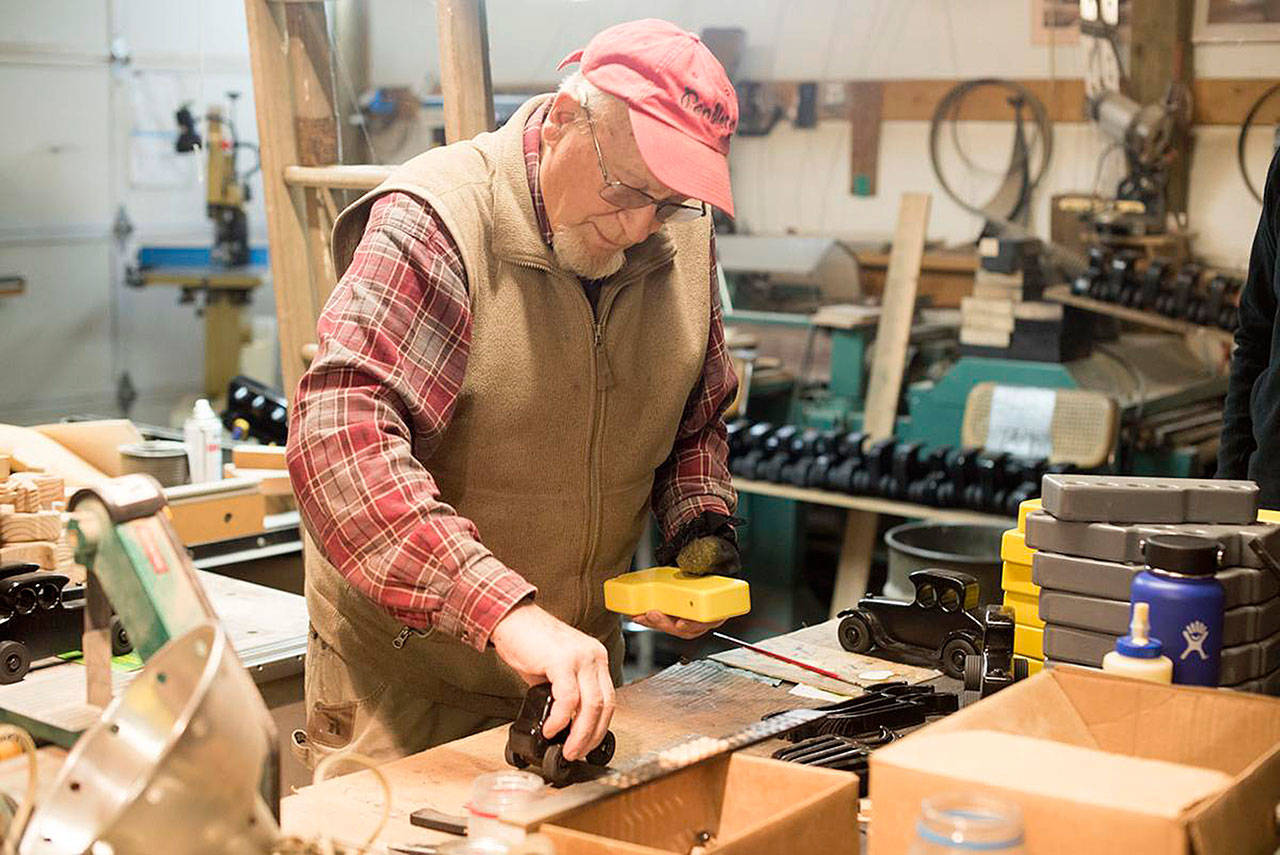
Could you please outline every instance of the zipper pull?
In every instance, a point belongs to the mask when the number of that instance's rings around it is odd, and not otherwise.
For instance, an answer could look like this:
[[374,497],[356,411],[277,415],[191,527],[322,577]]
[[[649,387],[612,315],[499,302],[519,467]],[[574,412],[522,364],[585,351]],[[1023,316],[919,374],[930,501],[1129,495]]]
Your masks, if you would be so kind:
[[403,648],[406,642],[408,637],[412,631],[408,625],[402,627],[398,635],[392,640],[392,647],[398,650]]
[[595,337],[596,359],[598,374],[598,388],[602,390],[609,389],[614,383],[606,349],[604,348],[602,335],[603,331],[601,322],[596,322],[595,327]]

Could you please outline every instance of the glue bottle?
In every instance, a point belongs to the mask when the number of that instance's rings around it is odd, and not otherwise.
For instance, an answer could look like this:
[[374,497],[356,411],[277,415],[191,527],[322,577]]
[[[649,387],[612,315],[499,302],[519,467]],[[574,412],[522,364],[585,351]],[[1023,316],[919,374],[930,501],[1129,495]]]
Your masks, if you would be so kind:
[[1163,654],[1163,646],[1160,640],[1149,636],[1149,604],[1145,602],[1133,603],[1129,635],[1119,638],[1114,650],[1105,655],[1102,665],[1104,671],[1150,682],[1168,684],[1172,682],[1173,662]]
[[185,420],[183,428],[184,440],[188,457],[191,483],[197,483],[222,479],[222,454],[221,449],[222,423],[206,398],[201,398],[196,401],[191,415]]

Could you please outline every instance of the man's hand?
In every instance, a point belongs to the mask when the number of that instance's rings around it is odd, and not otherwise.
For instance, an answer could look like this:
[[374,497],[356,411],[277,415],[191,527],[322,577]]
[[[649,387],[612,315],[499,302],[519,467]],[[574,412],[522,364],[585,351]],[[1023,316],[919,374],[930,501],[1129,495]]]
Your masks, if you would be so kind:
[[496,625],[490,639],[499,657],[531,685],[550,681],[554,702],[543,731],[547,738],[553,737],[573,722],[564,747],[564,757],[569,760],[580,760],[605,737],[614,709],[614,692],[606,650],[599,641],[566,624],[531,602],[515,607]]
[[723,625],[724,620],[709,623],[680,618],[676,618],[657,611],[650,611],[644,614],[630,617],[636,623],[687,640],[699,637],[706,633]]

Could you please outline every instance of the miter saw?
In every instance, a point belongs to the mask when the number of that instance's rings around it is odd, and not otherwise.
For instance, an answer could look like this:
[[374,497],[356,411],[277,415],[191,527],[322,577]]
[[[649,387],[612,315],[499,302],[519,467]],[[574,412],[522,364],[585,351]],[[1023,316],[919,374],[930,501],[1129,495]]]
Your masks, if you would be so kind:
[[[75,743],[50,791],[37,806],[18,844],[21,855],[68,855],[72,853],[268,853],[279,850],[279,758],[275,727],[260,694],[233,649],[196,577],[191,560],[170,523],[161,486],[148,475],[128,475],[76,493],[68,503],[78,537],[77,560],[88,569],[84,646],[89,703],[105,707],[101,718]],[[110,700],[110,615],[113,607],[146,665],[117,699]]]

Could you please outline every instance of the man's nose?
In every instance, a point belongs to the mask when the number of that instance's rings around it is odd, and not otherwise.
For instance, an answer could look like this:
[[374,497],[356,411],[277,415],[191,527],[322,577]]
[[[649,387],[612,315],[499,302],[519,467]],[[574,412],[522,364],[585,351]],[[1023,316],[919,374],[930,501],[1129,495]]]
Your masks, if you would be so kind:
[[656,205],[646,205],[639,208],[619,209],[617,215],[626,239],[633,245],[641,242],[657,231],[660,225],[656,218]]

